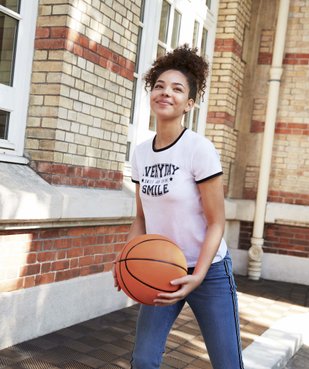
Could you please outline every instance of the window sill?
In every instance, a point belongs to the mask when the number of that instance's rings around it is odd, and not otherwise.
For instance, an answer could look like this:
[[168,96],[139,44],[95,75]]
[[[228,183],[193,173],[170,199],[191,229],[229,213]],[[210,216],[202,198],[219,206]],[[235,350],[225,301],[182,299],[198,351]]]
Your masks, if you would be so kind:
[[0,153],[0,165],[2,161],[3,162],[13,163],[20,164],[28,164],[29,160],[24,157],[22,157],[15,155],[8,154],[2,153]]

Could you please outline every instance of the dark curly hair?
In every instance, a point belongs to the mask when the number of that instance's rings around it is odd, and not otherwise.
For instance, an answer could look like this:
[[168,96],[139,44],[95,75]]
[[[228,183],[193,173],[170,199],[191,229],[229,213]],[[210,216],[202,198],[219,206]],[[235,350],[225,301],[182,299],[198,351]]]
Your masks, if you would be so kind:
[[199,93],[201,97],[204,95],[206,87],[206,79],[208,75],[209,66],[207,61],[202,57],[197,54],[198,50],[197,48],[190,48],[188,44],[185,44],[162,56],[156,59],[152,65],[152,67],[146,74],[144,78],[145,82],[145,86],[146,90],[148,87],[152,90],[159,76],[164,72],[168,70],[176,70],[181,72],[186,76],[189,86],[189,98],[196,100],[197,93]]

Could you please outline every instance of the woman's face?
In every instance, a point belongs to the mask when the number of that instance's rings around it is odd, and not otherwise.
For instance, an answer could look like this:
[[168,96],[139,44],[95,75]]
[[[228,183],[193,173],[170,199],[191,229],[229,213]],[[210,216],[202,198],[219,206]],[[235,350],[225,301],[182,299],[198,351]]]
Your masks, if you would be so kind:
[[182,72],[175,70],[167,70],[159,76],[151,92],[150,101],[151,108],[157,117],[165,120],[179,118],[185,113],[189,111],[194,105],[193,99],[189,99],[189,87],[186,76]]

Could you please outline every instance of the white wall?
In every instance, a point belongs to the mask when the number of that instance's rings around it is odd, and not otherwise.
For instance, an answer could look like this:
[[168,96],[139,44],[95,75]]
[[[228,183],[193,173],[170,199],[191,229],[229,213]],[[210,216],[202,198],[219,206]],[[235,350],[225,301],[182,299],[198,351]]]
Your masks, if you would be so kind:
[[[226,207],[226,216],[227,220],[225,230],[225,238],[228,244],[233,261],[233,266],[235,274],[243,275],[247,275],[248,255],[248,251],[238,249],[240,221],[253,221],[254,215],[254,206],[255,202],[251,200],[227,200],[225,205]],[[309,258],[267,253],[263,253],[263,257],[261,278],[280,281],[309,285]],[[276,203],[269,203],[266,210],[265,219],[267,223],[271,223],[295,226],[306,226],[309,219],[309,207],[296,205]]]
[[119,292],[114,288],[112,273],[108,272],[73,279],[39,286],[11,292],[2,292],[0,295],[0,350],[24,341],[41,336],[60,329],[106,314],[110,312],[134,304],[123,292]]

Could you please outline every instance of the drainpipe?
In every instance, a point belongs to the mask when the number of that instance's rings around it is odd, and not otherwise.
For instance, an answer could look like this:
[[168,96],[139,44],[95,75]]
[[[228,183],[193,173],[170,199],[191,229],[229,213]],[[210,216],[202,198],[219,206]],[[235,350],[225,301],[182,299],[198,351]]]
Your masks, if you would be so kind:
[[271,166],[272,152],[277,112],[280,87],[281,77],[283,71],[282,64],[289,10],[289,0],[280,0],[277,24],[275,38],[273,56],[270,71],[269,87],[263,140],[259,179],[258,184],[256,204],[254,219],[253,232],[251,240],[251,246],[248,253],[249,258],[248,265],[248,278],[254,280],[259,280],[261,273],[263,251],[262,247],[264,242],[263,235],[268,192],[269,181]]

